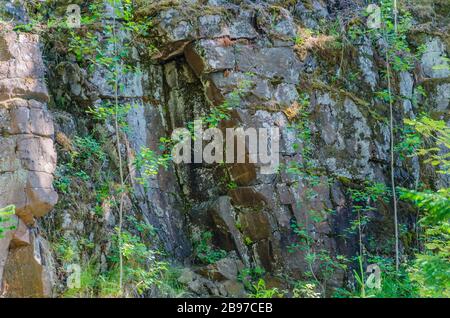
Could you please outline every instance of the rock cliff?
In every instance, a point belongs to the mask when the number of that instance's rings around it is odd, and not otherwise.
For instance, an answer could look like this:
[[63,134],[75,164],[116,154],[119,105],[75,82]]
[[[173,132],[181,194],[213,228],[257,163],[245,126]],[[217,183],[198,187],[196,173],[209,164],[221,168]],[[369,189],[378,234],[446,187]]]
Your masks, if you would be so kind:
[[[74,263],[94,267],[97,272],[106,272],[110,264],[111,236],[119,222],[116,207],[107,191],[118,188],[118,160],[113,123],[102,124],[88,112],[118,100],[131,106],[122,119],[126,125],[120,150],[127,167],[130,191],[124,196],[125,213],[153,227],[155,235],[146,237],[147,243],[164,251],[166,260],[180,271],[176,280],[193,296],[245,296],[242,274],[247,269],[262,269],[267,287],[290,290],[293,281],[305,279],[308,273],[323,283],[319,291],[329,296],[334,289],[350,284],[349,267],[334,265],[341,256],[350,259],[359,253],[362,245],[368,253],[392,256],[394,224],[391,196],[389,107],[379,94],[387,89],[385,54],[387,45],[381,37],[375,41],[367,34],[357,34],[358,30],[365,27],[365,1],[257,1],[180,1],[140,1],[135,13],[136,18],[151,18],[149,33],[134,39],[129,30],[122,32],[118,45],[129,53],[128,63],[139,72],[124,72],[119,79],[124,88],[116,97],[109,84],[106,66],[88,67],[89,51],[81,58],[66,48],[70,32],[37,35],[13,29],[13,23],[1,25],[0,36],[0,207],[12,204],[16,206],[15,229],[0,240],[0,275],[4,296],[39,297],[57,295],[66,289],[67,266]],[[231,101],[237,104],[217,128],[263,128],[276,127],[280,129],[280,170],[272,174],[264,174],[265,165],[249,163],[223,164],[171,164],[150,178],[132,166],[142,147],[158,152],[161,138],[168,138],[176,128],[186,127],[197,118],[206,118],[220,106]],[[425,110],[440,119],[449,120],[450,70],[438,67],[448,62],[448,20],[423,3],[429,12],[405,5],[413,13],[413,25],[406,35],[413,56],[422,53],[410,68],[394,71],[392,82],[396,100],[394,119],[397,126],[394,137],[400,141],[404,118],[414,118]],[[422,182],[434,187],[448,184],[449,180],[412,158],[403,159],[396,153],[394,165],[396,185],[411,188]],[[378,184],[388,185],[382,190],[387,199],[363,199],[370,206],[363,236],[350,231],[358,215],[352,190],[363,191]],[[401,253],[405,259],[415,243],[413,223],[417,215],[410,205],[399,202],[399,219],[404,231],[400,244]],[[199,246],[205,240],[215,251],[224,251],[224,256],[207,263],[198,260]],[[108,34],[99,27],[89,38],[83,28],[81,33],[99,46],[107,45]],[[93,145],[77,142],[79,137],[93,136],[101,142],[106,159],[95,153]],[[82,149],[91,150],[82,164],[83,175],[73,169]],[[66,6],[54,0],[49,8],[53,14],[64,12]],[[106,5],[108,14],[99,23],[104,26],[114,22],[112,10]],[[10,1],[0,1],[12,16],[25,7],[11,8]],[[436,1],[442,12],[449,9],[445,1]],[[91,1],[75,1],[85,10]],[[70,173],[72,177],[69,190],[63,187]],[[337,37],[342,28],[347,28],[347,37]],[[311,253],[324,259],[311,262]],[[157,295],[161,291],[153,290],[148,295]],[[58,194],[52,186],[56,179]]]

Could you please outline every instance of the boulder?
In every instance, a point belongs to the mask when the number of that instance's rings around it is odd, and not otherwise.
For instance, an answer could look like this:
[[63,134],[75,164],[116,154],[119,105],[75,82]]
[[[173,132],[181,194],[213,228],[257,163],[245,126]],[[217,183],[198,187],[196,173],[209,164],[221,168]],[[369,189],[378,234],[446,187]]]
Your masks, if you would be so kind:
[[269,238],[271,235],[271,225],[267,216],[264,211],[250,211],[244,212],[239,214],[239,218],[242,228],[242,230],[245,236],[250,238],[252,241],[256,241]]
[[234,280],[228,280],[222,283],[222,284],[224,291],[225,289],[226,294],[225,296],[236,298],[243,298],[247,296],[244,285],[241,283]]
[[201,275],[215,281],[233,280],[237,280],[238,275],[240,271],[244,268],[244,264],[237,258],[235,253],[233,252],[228,256],[221,259],[214,263],[202,268],[198,271]]
[[228,248],[232,247],[232,248],[237,250],[240,258],[246,266],[250,265],[247,248],[244,243],[242,235],[236,226],[236,221],[233,216],[234,210],[233,206],[231,204],[230,198],[226,196],[221,196],[223,197],[219,197],[209,209],[210,214],[216,229],[217,234],[224,239],[219,240],[223,244],[224,241],[230,241]]
[[17,247],[10,250],[4,269],[3,282],[3,288],[2,292],[5,297],[10,298],[24,297],[31,298],[51,297],[52,287],[52,277],[51,273],[52,269],[48,266],[52,263],[48,258],[49,254],[48,249],[44,254],[43,252],[48,245],[41,243],[42,238],[38,235],[33,235],[32,240],[32,244]]

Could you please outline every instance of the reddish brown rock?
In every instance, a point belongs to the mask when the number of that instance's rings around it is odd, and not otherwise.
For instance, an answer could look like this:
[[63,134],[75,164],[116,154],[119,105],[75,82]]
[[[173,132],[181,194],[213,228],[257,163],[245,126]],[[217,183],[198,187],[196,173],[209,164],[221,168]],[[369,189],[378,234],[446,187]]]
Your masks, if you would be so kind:
[[57,195],[52,186],[54,173],[56,166],[56,154],[52,139],[54,131],[52,120],[45,104],[49,99],[44,77],[45,69],[40,50],[38,36],[26,33],[16,33],[1,25],[0,30],[0,180],[0,208],[10,204],[15,205],[18,218],[14,218],[17,228],[13,231],[9,231],[4,238],[0,240],[0,284],[3,288],[0,294],[9,297],[44,297],[50,295],[51,289],[48,270],[43,264],[43,260],[49,259],[49,255],[43,256],[40,253],[48,249],[36,233],[32,238],[28,226],[35,224],[35,219],[48,213],[57,202]]
[[266,197],[253,187],[238,187],[240,188],[229,190],[229,194],[232,200],[233,204],[238,205],[253,207],[257,206],[261,206],[267,204],[267,200]]
[[46,276],[47,274],[42,264],[41,255],[35,249],[33,245],[31,245],[15,248],[10,251],[4,270],[3,281],[3,294],[8,298],[14,298],[21,297],[34,298],[47,297],[51,296],[48,292],[52,289],[48,287],[49,280]]
[[32,241],[29,228],[27,226],[21,219],[18,219],[16,230],[12,231],[11,248],[16,248],[30,245]]
[[255,212],[246,212],[240,213],[239,218],[242,228],[245,236],[250,238],[252,241],[256,241],[269,238],[271,235],[271,226],[269,222],[268,218],[265,212],[261,211]]

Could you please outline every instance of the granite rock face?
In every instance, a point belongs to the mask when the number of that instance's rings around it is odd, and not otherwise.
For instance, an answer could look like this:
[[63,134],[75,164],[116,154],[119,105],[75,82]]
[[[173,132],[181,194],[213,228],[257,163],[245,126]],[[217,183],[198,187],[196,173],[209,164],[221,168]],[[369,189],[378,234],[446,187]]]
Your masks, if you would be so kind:
[[[153,28],[149,37],[156,39],[157,53],[150,56],[137,44],[131,50],[130,63],[140,71],[123,74],[119,80],[124,86],[117,99],[132,106],[125,119],[127,126],[120,150],[128,166],[133,196],[125,199],[127,209],[138,211],[139,216],[156,229],[158,240],[173,264],[184,268],[178,280],[197,296],[243,296],[246,292],[237,277],[242,268],[262,267],[266,272],[265,280],[280,288],[279,276],[286,275],[294,279],[304,279],[311,269],[296,226],[303,225],[315,251],[325,250],[333,257],[338,255],[355,256],[358,250],[355,237],[343,238],[342,233],[350,227],[355,217],[348,189],[368,182],[389,184],[390,138],[388,123],[378,118],[388,116],[388,111],[374,94],[384,88],[380,48],[366,39],[349,50],[341,61],[341,51],[325,46],[330,37],[321,38],[311,33],[302,48],[297,37],[299,30],[307,28],[317,31],[324,22],[334,23],[337,12],[363,11],[362,1],[295,1],[280,8],[281,1],[185,1],[154,1],[149,8],[141,8],[137,13],[152,17]],[[72,138],[100,129],[106,136],[111,150],[112,166],[116,168],[114,128],[109,122],[103,126],[82,116],[86,110],[113,101],[115,97],[104,68],[84,69],[72,55],[58,56],[56,64],[48,53],[49,71],[45,72],[37,36],[17,33],[7,29],[0,36],[0,207],[10,204],[16,205],[17,230],[9,232],[0,242],[0,282],[3,276],[5,296],[49,296],[52,284],[64,284],[53,280],[50,250],[35,225],[35,220],[51,211],[58,198],[52,186],[54,170],[57,164],[53,141],[55,131],[60,153],[70,152]],[[219,128],[280,128],[280,165],[292,168],[271,174],[263,173],[267,167],[259,163],[209,164],[204,163],[172,165],[147,180],[145,186],[136,181],[143,173],[132,168],[133,160],[142,147],[158,150],[161,137],[169,137],[174,129],[188,126],[193,120],[207,116],[226,101],[235,98],[235,91],[240,92],[229,119],[220,123]],[[425,35],[425,53],[414,71],[400,73],[394,82],[402,98],[395,120],[400,123],[419,114],[417,104],[419,83],[431,94],[421,99],[435,115],[449,121],[449,75],[447,70],[435,67],[444,64],[449,53],[445,40],[435,35]],[[76,205],[64,204],[69,194],[61,194],[61,204],[51,216],[65,240],[75,246],[83,238],[96,243],[93,255],[99,258],[102,269],[107,267],[108,236],[117,224],[117,216],[111,207],[102,207],[104,214],[100,219],[92,215],[92,202],[83,202],[81,193]],[[195,260],[195,233],[212,232],[212,245],[227,252],[227,256],[214,264],[202,265]],[[407,187],[423,177],[431,183],[449,184],[444,177],[428,177],[417,162],[396,162],[397,182]],[[369,217],[374,224],[373,232],[384,237],[393,233],[392,209],[389,204],[379,204]],[[336,270],[327,287],[342,287],[347,277],[343,271]],[[46,104],[49,99],[68,101],[65,109],[52,109],[50,116]],[[317,173],[309,175],[298,173],[297,166],[308,167]],[[400,220],[407,220],[408,208],[400,209]],[[132,37],[123,33],[119,47]],[[301,127],[295,127],[296,119],[306,118]],[[345,89],[336,87],[336,78],[345,84]],[[100,43],[105,40],[105,34],[97,34]],[[47,89],[43,76],[49,79]],[[87,252],[79,258],[89,258]]]
[[[45,72],[38,36],[14,32],[6,26],[0,28],[0,190],[0,208],[10,204],[15,206],[16,215],[13,219],[16,229],[9,231],[1,241],[0,261],[0,281],[2,285],[2,295],[14,297],[42,297],[51,295],[51,285],[44,287],[46,278],[45,258],[40,256],[41,250],[40,240],[35,221],[49,212],[57,202],[58,196],[52,185],[57,158],[53,143],[53,122],[46,105],[49,98],[44,78]],[[26,280],[30,285],[19,283],[18,275],[26,273],[21,279]],[[18,269],[24,266],[23,271]]]
[[[387,116],[386,110],[382,110],[373,94],[383,86],[380,65],[375,63],[378,48],[366,39],[354,48],[352,59],[347,61],[358,75],[345,91],[335,88],[326,69],[336,71],[339,66],[340,51],[334,56],[316,40],[305,55],[299,55],[294,41],[298,27],[317,29],[320,19],[332,19],[338,10],[363,10],[362,4],[356,2],[350,6],[332,1],[312,1],[307,10],[300,2],[289,10],[271,7],[271,1],[211,3],[207,15],[195,11],[195,0],[190,9],[185,9],[183,3],[152,11],[156,30],[155,36],[161,39],[158,61],[165,75],[163,83],[164,95],[159,96],[159,101],[169,109],[165,121],[169,132],[211,111],[226,100],[244,83],[248,83],[237,107],[233,109],[231,119],[219,127],[278,127],[281,132],[281,164],[303,163],[307,160],[323,172],[321,177],[312,179],[283,172],[278,175],[261,174],[259,164],[228,164],[223,170],[209,165],[180,165],[176,167],[180,186],[192,210],[188,211],[189,223],[214,233],[216,245],[230,252],[235,251],[246,265],[264,267],[268,273],[288,273],[294,277],[301,277],[308,270],[304,250],[291,251],[290,247],[298,243],[298,237],[293,233],[292,224],[304,224],[314,240],[314,248],[324,248],[332,254],[352,255],[356,252],[354,244],[340,235],[350,225],[352,203],[347,191],[349,185],[367,181],[389,183],[389,127],[373,115],[374,111]],[[447,50],[442,40],[428,39],[420,68],[428,78],[449,78],[445,71],[436,71],[435,66],[444,63]],[[399,92],[404,97],[403,110],[395,120],[402,122],[403,118],[414,118],[418,111],[412,102],[417,74],[403,72],[399,77]],[[311,131],[310,145],[301,144],[292,130],[290,112],[306,94],[308,102],[301,105],[312,119],[305,128]],[[391,207],[381,206],[370,217],[386,231],[392,230]],[[436,88],[435,109],[448,111],[448,100],[444,83]],[[418,166],[405,163],[398,166],[399,172],[420,175]],[[236,186],[229,190],[220,181],[227,174]],[[340,272],[330,285],[341,286],[345,276]],[[302,149],[306,146],[311,147],[312,158],[302,158]],[[407,177],[398,175],[398,182],[409,182]],[[316,211],[320,216],[311,217],[311,211]]]

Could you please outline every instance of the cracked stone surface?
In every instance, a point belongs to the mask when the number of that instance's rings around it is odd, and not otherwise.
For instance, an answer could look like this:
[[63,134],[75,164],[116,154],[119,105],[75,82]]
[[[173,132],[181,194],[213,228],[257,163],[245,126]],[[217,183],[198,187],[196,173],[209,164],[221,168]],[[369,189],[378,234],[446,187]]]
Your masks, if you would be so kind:
[[[0,283],[2,283],[2,293],[8,297],[41,297],[50,294],[51,290],[48,286],[44,289],[45,271],[41,258],[37,261],[30,262],[39,247],[31,242],[40,240],[39,234],[35,234],[30,241],[30,235],[36,219],[48,213],[57,202],[58,196],[53,187],[53,176],[56,166],[56,154],[53,143],[53,122],[46,105],[49,98],[47,88],[44,80],[45,70],[41,54],[38,36],[13,32],[6,27],[0,27],[0,194],[0,207],[15,205],[17,225],[15,230],[11,230],[0,242]],[[21,280],[27,280],[28,284],[19,284],[18,279],[21,274]]]

